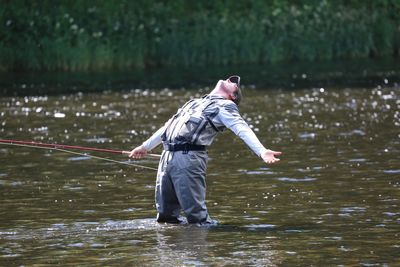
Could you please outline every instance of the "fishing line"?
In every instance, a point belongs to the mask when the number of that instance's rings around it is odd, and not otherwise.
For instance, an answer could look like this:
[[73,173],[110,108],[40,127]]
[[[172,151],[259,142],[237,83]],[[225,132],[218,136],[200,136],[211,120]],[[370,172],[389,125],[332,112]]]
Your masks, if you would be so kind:
[[145,169],[153,170],[157,171],[157,168],[150,167],[133,163],[128,162],[124,162],[110,159],[92,155],[84,153],[76,152],[58,148],[41,147],[37,146],[24,144],[6,143],[0,143],[2,144],[15,146],[41,149],[52,150],[56,150],[62,152],[76,155],[85,156],[96,159],[115,163],[127,165],[135,167],[139,167]]
[[[118,154],[129,154],[132,152],[130,151],[119,150],[100,148],[86,147],[80,146],[76,146],[61,144],[53,144],[38,142],[32,141],[10,140],[6,140],[0,139],[0,143],[11,144],[15,144],[26,145],[42,147],[49,148],[54,148],[70,150],[79,150],[96,152],[100,152]],[[158,159],[162,156],[158,154],[146,153],[146,157],[156,158]]]

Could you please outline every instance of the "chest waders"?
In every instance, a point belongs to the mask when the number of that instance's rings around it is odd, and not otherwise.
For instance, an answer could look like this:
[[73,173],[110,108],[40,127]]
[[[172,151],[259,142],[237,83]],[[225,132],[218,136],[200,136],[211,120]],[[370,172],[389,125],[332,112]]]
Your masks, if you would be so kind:
[[213,123],[212,119],[217,115],[219,110],[216,104],[217,100],[207,97],[203,97],[202,99],[192,100],[188,102],[175,114],[173,118],[167,126],[162,138],[166,150],[171,151],[197,151],[205,150],[205,146],[210,144],[210,141],[200,139],[206,130],[206,135],[210,135],[210,129],[214,137],[216,133],[220,131]]
[[156,189],[156,195],[157,221],[162,222],[179,223],[179,217],[181,210],[183,210],[189,223],[193,223],[208,224],[213,222],[209,216],[205,202],[206,188],[205,178],[208,158],[206,146],[210,144],[213,140],[207,140],[207,136],[214,137],[220,130],[212,123],[212,119],[217,115],[219,110],[217,103],[218,100],[207,97],[189,101],[178,111],[170,121],[162,137],[164,148],[157,175]]

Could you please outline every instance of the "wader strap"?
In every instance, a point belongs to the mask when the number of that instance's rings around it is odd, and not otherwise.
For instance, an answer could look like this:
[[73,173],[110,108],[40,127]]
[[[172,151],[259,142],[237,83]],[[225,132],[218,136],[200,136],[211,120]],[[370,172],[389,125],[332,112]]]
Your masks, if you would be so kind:
[[[215,125],[212,123],[210,117],[209,119],[209,115],[204,114],[204,110],[208,109],[207,108],[215,103],[215,101],[211,100],[209,100],[210,102],[203,106],[202,110],[201,111],[203,115],[205,118],[198,127],[196,131],[193,135],[191,141],[191,143],[196,143],[201,134],[206,127],[207,126],[207,122],[210,123],[214,130],[216,129]],[[201,103],[204,104],[204,103],[205,102]],[[218,130],[217,131],[218,133]]]
[[[175,114],[168,125],[166,127],[164,131],[164,132],[161,137],[162,139],[162,141],[166,141],[166,140],[171,138],[171,136],[168,137],[166,136],[167,132],[172,125],[173,124],[175,124],[173,128],[175,128],[176,124],[177,124],[177,120],[176,120],[181,114],[188,105],[194,101],[194,99],[192,99],[190,100],[184,104],[180,110],[180,111]],[[173,133],[169,134],[172,135],[172,134]],[[169,141],[171,141],[170,139]]]
[[212,114],[207,116],[207,115],[205,116],[208,122],[216,132],[220,132],[220,130],[216,127],[212,121],[212,120],[218,113],[218,109],[216,113],[215,111],[215,114]]

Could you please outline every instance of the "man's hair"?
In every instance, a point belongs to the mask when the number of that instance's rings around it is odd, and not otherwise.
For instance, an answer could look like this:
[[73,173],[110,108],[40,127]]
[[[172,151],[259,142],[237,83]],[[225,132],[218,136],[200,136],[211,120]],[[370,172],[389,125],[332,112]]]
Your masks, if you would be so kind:
[[242,98],[242,93],[240,89],[241,88],[237,88],[237,89],[233,94],[234,98],[233,101],[238,107],[240,103]]

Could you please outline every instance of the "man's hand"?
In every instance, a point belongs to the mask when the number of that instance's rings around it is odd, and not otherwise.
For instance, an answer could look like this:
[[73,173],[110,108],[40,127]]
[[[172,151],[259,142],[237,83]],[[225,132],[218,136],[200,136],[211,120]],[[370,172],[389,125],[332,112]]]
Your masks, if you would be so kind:
[[282,152],[274,151],[268,149],[262,153],[261,156],[261,157],[265,163],[270,164],[275,163],[279,161],[280,161],[280,159],[275,157],[276,156],[278,156],[282,154]]
[[129,157],[136,159],[139,159],[145,156],[146,156],[146,155],[148,151],[141,145],[142,146],[139,146],[134,149],[130,152]]

